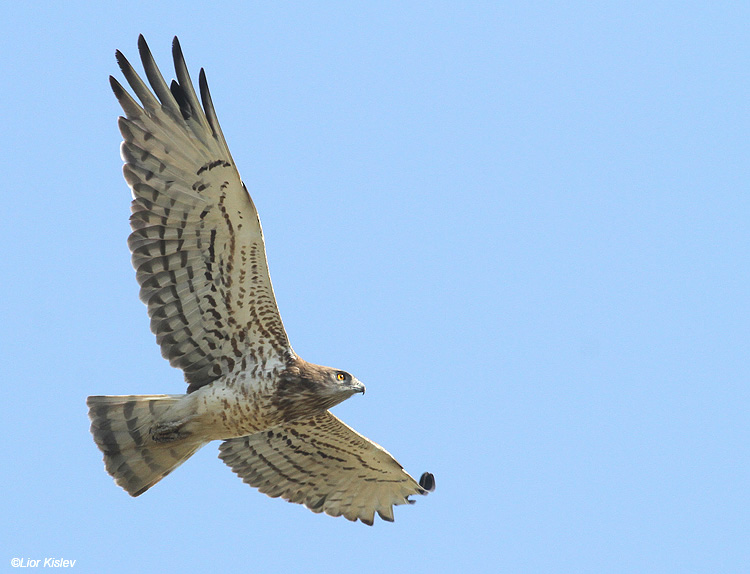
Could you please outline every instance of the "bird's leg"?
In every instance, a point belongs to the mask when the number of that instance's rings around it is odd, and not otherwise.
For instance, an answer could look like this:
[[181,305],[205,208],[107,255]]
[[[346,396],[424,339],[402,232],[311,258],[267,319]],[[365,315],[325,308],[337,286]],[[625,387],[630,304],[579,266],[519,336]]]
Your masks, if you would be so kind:
[[152,440],[157,443],[172,442],[186,438],[192,434],[181,429],[186,421],[182,421],[159,423],[151,427],[149,433]]

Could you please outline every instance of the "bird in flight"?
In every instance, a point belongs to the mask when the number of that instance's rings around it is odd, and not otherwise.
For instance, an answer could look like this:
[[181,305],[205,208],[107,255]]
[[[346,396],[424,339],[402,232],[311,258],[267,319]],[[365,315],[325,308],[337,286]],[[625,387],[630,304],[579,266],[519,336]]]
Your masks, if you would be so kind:
[[434,476],[424,472],[418,482],[384,449],[352,429],[328,411],[331,407],[366,389],[362,383],[346,371],[309,363],[294,353],[280,318],[269,274],[262,231],[256,208],[239,174],[219,125],[203,69],[199,76],[200,101],[195,93],[177,37],[172,47],[176,79],[167,85],[142,35],[137,45],[150,89],[119,50],[115,59],[137,100],[112,76],[109,82],[126,117],[119,117],[124,177],[132,192],[129,245],[142,300],[147,306],[151,327],[164,358],[184,372],[187,394],[158,395],[90,396],[87,400],[93,438],[104,455],[105,468],[132,497],[141,495],[209,442],[220,439],[219,457],[244,481],[267,495],[306,505],[308,509],[373,525],[375,512],[384,520],[393,521],[393,505],[414,502],[408,497],[434,490]]

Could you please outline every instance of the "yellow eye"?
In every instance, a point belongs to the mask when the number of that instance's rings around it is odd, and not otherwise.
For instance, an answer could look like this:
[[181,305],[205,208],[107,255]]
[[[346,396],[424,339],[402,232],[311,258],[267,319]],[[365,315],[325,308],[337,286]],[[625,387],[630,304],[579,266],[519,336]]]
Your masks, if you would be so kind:
[[344,381],[346,378],[345,374],[343,373],[338,373],[337,375],[337,379],[340,381]]

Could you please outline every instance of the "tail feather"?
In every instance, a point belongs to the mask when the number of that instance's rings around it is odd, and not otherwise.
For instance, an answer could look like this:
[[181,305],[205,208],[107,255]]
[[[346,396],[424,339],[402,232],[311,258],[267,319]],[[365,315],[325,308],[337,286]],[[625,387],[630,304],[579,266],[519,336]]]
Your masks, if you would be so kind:
[[185,395],[131,395],[127,396],[89,396],[87,402],[91,424],[91,432],[97,445],[103,453],[106,469],[118,485],[134,497],[143,493],[195,453],[205,442],[190,435],[175,433],[171,435],[155,432],[159,425],[164,426],[165,413]]

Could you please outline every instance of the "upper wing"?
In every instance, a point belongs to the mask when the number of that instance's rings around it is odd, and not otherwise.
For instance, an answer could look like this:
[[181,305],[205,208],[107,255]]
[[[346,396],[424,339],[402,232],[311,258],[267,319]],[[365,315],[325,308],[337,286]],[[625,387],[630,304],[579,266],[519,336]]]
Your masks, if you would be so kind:
[[358,519],[369,525],[373,524],[375,511],[384,520],[393,521],[393,506],[413,502],[406,497],[417,494],[425,494],[434,489],[434,479],[430,473],[424,473],[418,484],[389,453],[352,429],[330,413],[326,412],[313,418],[298,421],[256,434],[224,441],[220,447],[220,457],[245,482],[272,497],[281,497],[291,502],[302,503],[314,512],[324,512],[333,516],[344,516],[353,522]]
[[198,101],[176,37],[172,46],[177,79],[168,87],[156,65],[145,40],[139,36],[139,53],[153,93],[119,51],[115,54],[122,71],[140,104],[111,76],[111,86],[127,117],[118,119],[124,141],[121,148],[125,178],[133,193],[131,224],[133,231],[128,241],[140,288],[140,297],[147,305],[153,331],[166,359],[183,370],[191,392],[239,366],[266,370],[286,361],[292,352],[278,311],[268,271],[263,237],[257,211],[238,173],[217,120],[203,69],[200,73],[200,91],[203,107]]

